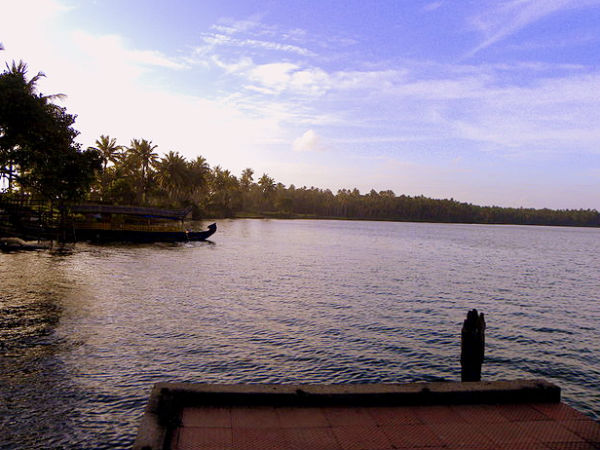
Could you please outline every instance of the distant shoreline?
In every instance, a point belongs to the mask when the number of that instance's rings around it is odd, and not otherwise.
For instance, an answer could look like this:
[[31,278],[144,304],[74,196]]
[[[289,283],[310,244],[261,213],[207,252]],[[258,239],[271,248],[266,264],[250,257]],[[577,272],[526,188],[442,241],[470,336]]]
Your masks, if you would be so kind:
[[256,213],[240,213],[233,217],[217,218],[216,217],[199,219],[203,221],[211,221],[227,219],[235,220],[236,219],[263,219],[286,220],[328,220],[351,221],[393,222],[410,223],[450,224],[479,225],[501,225],[524,226],[536,226],[580,228],[600,228],[600,225],[581,225],[530,223],[496,222],[479,222],[473,221],[469,222],[463,221],[442,221],[422,220],[406,219],[384,218],[369,218],[361,217],[351,218],[347,217],[325,216],[308,215],[273,213],[260,214]]

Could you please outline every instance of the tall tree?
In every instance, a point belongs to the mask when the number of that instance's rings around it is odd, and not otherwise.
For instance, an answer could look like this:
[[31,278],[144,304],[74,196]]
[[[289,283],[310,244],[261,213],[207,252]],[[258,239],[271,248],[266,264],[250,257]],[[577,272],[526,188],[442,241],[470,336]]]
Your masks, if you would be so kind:
[[233,217],[235,213],[239,208],[241,204],[241,199],[239,187],[239,182],[235,176],[228,170],[224,170],[219,165],[213,168],[211,180],[210,207],[213,212],[226,217]]
[[141,199],[142,203],[146,203],[147,194],[150,184],[150,178],[151,170],[158,160],[158,154],[154,151],[157,147],[157,145],[152,145],[152,141],[148,141],[145,139],[137,140],[139,139],[132,139],[129,150],[140,170],[140,175]]
[[272,208],[272,198],[274,193],[276,189],[276,185],[274,179],[269,176],[265,173],[263,174],[257,183],[260,188],[263,198],[264,204],[264,208],[268,209]]
[[240,180],[240,186],[244,192],[248,192],[250,189],[253,183],[253,177],[254,173],[253,169],[249,168],[245,168],[242,172]]
[[254,202],[255,203],[254,199],[257,195],[256,185],[253,178],[254,172],[252,168],[247,168],[242,171],[240,179],[240,186],[242,198],[242,204],[241,206],[243,210],[248,210]]
[[109,162],[115,164],[120,160],[122,153],[122,146],[118,145],[117,144],[116,138],[110,138],[109,136],[101,135],[99,139],[97,139],[95,143],[96,147],[89,147],[90,149],[98,151],[100,153],[102,160],[103,171],[106,171],[107,166]]
[[189,162],[188,167],[190,173],[189,178],[190,200],[198,206],[203,202],[207,193],[211,170],[209,165],[205,158],[199,155],[195,160]]
[[166,193],[168,197],[171,201],[176,200],[180,201],[184,199],[184,193],[189,183],[189,174],[187,162],[178,152],[171,151],[160,159],[156,165],[157,175],[157,181]]
[[14,181],[20,182],[20,174],[26,166],[26,159],[42,139],[41,132],[48,110],[47,104],[48,98],[37,94],[36,89],[37,81],[45,75],[40,72],[29,80],[27,80],[27,65],[21,61],[17,64],[14,60],[11,65],[6,64],[6,69],[0,76],[0,177],[7,178],[8,192],[12,191]]
[[11,182],[14,178],[22,189],[39,194],[46,198],[63,206],[66,202],[78,200],[89,190],[95,170],[100,168],[100,158],[96,151],[81,151],[80,145],[74,141],[79,133],[73,128],[75,116],[68,114],[65,109],[50,102],[55,96],[46,96],[36,93],[36,83],[43,74],[39,73],[30,80],[26,79],[27,67],[24,62],[14,63],[0,75],[0,166]]
[[109,136],[101,135],[99,139],[96,140],[95,147],[89,147],[89,149],[98,152],[102,160],[102,170],[100,174],[100,197],[102,201],[106,200],[107,194],[111,186],[115,181],[117,177],[116,170],[111,170],[110,173],[107,169],[109,163],[116,165],[120,160],[122,156],[122,147],[117,144],[116,138],[110,138]]

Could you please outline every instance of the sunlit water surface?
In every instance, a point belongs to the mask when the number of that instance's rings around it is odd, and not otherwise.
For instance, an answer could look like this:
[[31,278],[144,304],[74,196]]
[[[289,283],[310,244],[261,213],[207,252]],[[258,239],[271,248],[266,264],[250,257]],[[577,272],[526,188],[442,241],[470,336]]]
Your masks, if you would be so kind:
[[592,416],[600,419],[600,310],[599,305],[600,229],[333,221],[277,221],[239,220],[221,222],[212,243],[95,246],[78,243],[74,254],[60,256],[44,252],[0,254],[0,448],[118,448],[131,446],[153,382],[165,381],[228,383],[382,383],[460,379],[460,326],[468,309],[475,307],[487,314],[485,379],[543,377],[562,386],[564,401]]

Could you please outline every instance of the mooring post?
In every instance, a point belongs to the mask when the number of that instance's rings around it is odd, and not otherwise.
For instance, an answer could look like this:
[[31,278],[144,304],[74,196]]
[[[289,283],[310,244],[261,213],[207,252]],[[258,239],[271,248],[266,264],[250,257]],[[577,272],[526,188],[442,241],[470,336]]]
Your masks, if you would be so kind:
[[461,333],[461,381],[481,381],[481,369],[484,357],[485,337],[485,328],[486,326],[483,313],[479,314],[477,310],[474,309],[468,312],[466,320],[464,321]]

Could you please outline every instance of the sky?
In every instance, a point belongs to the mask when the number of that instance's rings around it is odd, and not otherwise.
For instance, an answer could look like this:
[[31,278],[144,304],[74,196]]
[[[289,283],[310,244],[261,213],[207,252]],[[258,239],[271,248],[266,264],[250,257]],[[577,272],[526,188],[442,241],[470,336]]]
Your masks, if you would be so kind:
[[175,150],[190,159],[200,155],[237,175],[249,166],[259,178],[265,172],[282,184],[332,189],[357,188],[363,193],[392,189],[396,193],[458,200],[483,205],[567,209],[600,207],[600,0],[393,0],[297,1],[207,0],[0,0],[0,64],[21,59],[29,65],[31,77],[41,70],[47,75],[37,84],[42,94],[66,93],[62,105],[78,117],[75,126],[84,149],[103,134],[115,137],[122,146],[137,138],[151,139],[160,155]]

